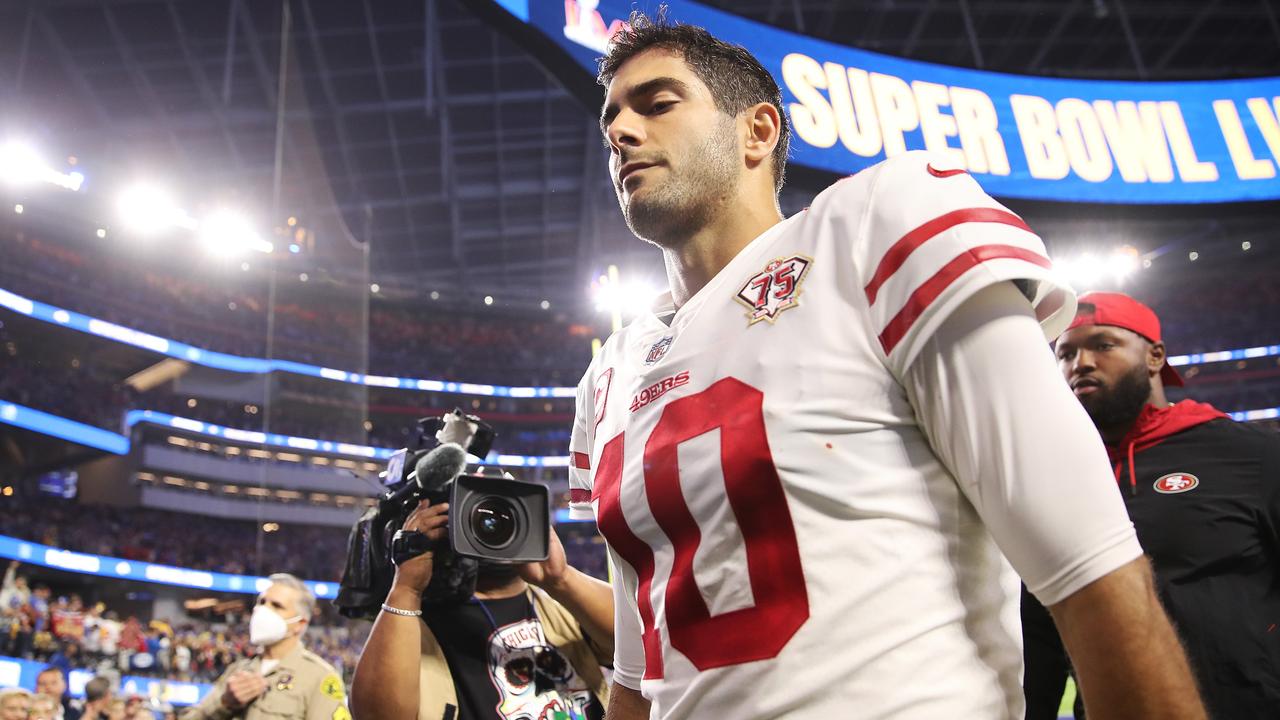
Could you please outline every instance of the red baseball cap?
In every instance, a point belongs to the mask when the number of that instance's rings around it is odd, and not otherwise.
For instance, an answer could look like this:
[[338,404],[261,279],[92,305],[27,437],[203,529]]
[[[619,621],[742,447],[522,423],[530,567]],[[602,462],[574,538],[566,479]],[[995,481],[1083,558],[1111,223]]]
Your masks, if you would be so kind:
[[[1124,293],[1104,292],[1090,292],[1078,297],[1078,311],[1067,330],[1084,325],[1105,325],[1123,328],[1139,334],[1151,342],[1162,342],[1160,322],[1153,310]],[[1166,360],[1159,373],[1164,386],[1184,387],[1184,380]]]

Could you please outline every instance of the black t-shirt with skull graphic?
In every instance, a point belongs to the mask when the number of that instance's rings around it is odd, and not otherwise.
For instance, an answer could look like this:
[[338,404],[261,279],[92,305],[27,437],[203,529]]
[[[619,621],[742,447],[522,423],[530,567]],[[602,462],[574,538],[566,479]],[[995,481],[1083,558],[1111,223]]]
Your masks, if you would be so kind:
[[528,595],[522,593],[510,598],[470,602],[451,608],[429,607],[423,618],[443,649],[457,691],[460,720],[561,720],[602,720],[604,712],[601,704],[563,655],[548,645]]

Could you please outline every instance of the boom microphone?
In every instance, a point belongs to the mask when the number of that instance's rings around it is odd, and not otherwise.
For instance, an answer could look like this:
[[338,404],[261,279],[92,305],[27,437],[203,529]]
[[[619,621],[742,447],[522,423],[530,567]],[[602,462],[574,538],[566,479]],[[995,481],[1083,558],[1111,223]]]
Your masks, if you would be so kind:
[[440,445],[424,455],[417,462],[410,481],[415,484],[427,495],[438,493],[465,470],[467,458],[465,450],[457,443],[448,442]]
[[382,497],[381,506],[387,510],[396,513],[407,514],[412,511],[420,499],[431,496],[447,487],[449,483],[464,471],[466,463],[466,454],[459,444],[453,443],[445,443],[422,455],[402,486]]

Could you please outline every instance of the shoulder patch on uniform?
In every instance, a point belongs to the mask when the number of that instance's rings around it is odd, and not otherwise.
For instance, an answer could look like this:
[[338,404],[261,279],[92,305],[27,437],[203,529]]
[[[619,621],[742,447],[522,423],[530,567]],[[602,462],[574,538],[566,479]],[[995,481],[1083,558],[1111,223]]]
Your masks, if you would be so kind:
[[748,309],[748,324],[752,325],[763,320],[774,323],[780,313],[799,304],[800,286],[814,259],[798,254],[787,257],[776,258],[768,263],[763,270],[755,274],[744,283],[734,298]]
[[348,709],[344,705],[339,705],[334,711],[332,715],[332,720],[352,720],[352,717]]
[[341,678],[335,673],[330,673],[323,678],[320,687],[322,694],[332,699],[341,701],[345,699],[345,689]]

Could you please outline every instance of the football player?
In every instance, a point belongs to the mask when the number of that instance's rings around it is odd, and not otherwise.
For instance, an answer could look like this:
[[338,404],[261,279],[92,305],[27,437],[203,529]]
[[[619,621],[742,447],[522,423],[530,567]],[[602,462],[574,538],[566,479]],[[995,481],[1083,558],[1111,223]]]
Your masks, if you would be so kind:
[[572,510],[596,517],[615,570],[617,651],[609,718],[1022,718],[1018,574],[1054,614],[1077,666],[1092,718],[1204,717],[1182,650],[1153,592],[1150,574],[1090,420],[1058,378],[1047,343],[1073,318],[1075,296],[1056,281],[1039,237],[944,157],[918,152],[900,155],[831,186],[805,211],[784,220],[778,204],[790,133],[776,83],[753,56],[696,28],[634,15],[630,29],[616,35],[599,73],[607,94],[601,117],[616,194],[630,230],[662,251],[671,290],[661,303],[607,340],[579,385],[570,477]]

